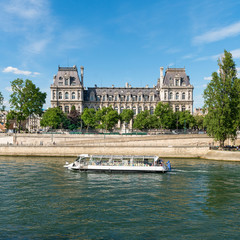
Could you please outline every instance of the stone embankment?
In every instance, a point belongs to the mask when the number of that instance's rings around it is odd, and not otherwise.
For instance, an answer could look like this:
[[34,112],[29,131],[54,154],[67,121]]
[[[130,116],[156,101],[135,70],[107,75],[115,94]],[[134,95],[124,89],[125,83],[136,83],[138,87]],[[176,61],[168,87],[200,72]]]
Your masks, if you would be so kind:
[[[136,155],[157,155],[162,157],[183,158],[198,158],[218,160],[223,160],[240,161],[240,152],[230,152],[209,150],[209,146],[215,144],[213,139],[204,134],[200,135],[189,134],[187,135],[146,135],[141,136],[105,135],[81,135],[59,134],[13,134],[12,136],[0,135],[0,155],[23,156],[76,156],[83,153],[94,154]],[[240,145],[240,140],[237,139],[236,144]]]

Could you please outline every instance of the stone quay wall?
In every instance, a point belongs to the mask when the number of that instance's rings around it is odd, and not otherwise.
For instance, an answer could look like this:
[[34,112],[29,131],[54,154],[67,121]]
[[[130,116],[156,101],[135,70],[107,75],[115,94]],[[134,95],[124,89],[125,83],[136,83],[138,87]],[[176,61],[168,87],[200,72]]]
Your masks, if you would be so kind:
[[83,153],[90,154],[138,155],[157,155],[161,157],[182,158],[198,158],[218,160],[240,161],[240,152],[233,152],[209,150],[209,145],[217,145],[214,141],[205,134],[199,135],[157,135],[151,136],[147,135],[139,136],[105,135],[85,135],[55,134],[15,134],[11,136],[6,136],[7,143],[3,141],[4,137],[1,135],[0,151],[0,155],[17,156],[76,156]]

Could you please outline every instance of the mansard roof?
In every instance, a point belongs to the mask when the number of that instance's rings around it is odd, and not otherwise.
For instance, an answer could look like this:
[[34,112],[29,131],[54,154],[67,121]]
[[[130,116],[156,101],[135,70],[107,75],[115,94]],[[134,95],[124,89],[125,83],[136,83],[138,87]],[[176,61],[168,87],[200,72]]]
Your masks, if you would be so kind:
[[189,86],[190,85],[190,81],[189,76],[186,75],[185,68],[167,68],[165,74],[163,81],[163,85],[167,86],[171,86],[173,84],[173,80],[176,78],[182,79],[185,84],[185,86]]
[[59,84],[59,82],[63,82],[65,78],[66,79],[69,79],[71,76],[71,80],[75,80],[76,84],[77,85],[81,85],[80,79],[78,73],[77,67],[75,65],[72,67],[60,67],[59,65],[57,75],[54,76],[54,81],[53,85],[58,86]]
[[86,100],[90,99],[90,93],[93,92],[95,93],[95,96],[101,96],[105,94],[114,96],[115,95],[129,95],[127,94],[133,95],[137,95],[141,93],[141,94],[145,95],[149,95],[153,93],[153,94],[158,95],[158,93],[156,90],[156,88],[134,88],[130,87],[128,88],[114,87],[110,88],[106,87],[90,87],[86,90],[84,90],[84,99]]

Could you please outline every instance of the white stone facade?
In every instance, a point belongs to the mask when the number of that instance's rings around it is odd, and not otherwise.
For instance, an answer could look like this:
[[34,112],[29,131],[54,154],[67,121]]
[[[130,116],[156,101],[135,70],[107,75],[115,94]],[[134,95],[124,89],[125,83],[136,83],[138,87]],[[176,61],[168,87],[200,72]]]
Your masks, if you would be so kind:
[[85,107],[97,109],[104,107],[112,106],[116,110],[121,113],[123,109],[132,109],[135,115],[145,110],[149,110],[152,115],[159,101],[168,103],[172,106],[174,111],[180,111],[189,110],[192,114],[193,110],[193,87],[190,83],[189,77],[186,74],[184,68],[167,68],[164,76],[163,73],[163,67],[160,68],[160,79],[158,79],[157,85],[152,88],[147,86],[143,88],[134,88],[127,83],[124,87],[96,87],[89,87],[86,91],[83,84],[83,67],[81,67],[81,80],[79,77],[77,67],[73,66],[74,67],[58,67],[58,73],[54,76],[53,83],[51,86],[51,107],[60,107],[63,111],[69,113],[73,104],[79,112],[82,113]]

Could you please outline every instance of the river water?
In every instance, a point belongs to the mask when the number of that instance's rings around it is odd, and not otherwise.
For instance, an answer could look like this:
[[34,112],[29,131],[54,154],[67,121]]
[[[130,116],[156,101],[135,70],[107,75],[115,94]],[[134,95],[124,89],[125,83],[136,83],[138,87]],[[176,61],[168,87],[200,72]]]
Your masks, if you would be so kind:
[[74,160],[63,158],[0,157],[0,239],[146,239],[240,239],[240,163],[209,161],[193,159],[172,159],[173,172],[164,174],[127,174],[83,173],[68,171],[62,167],[66,160]]

